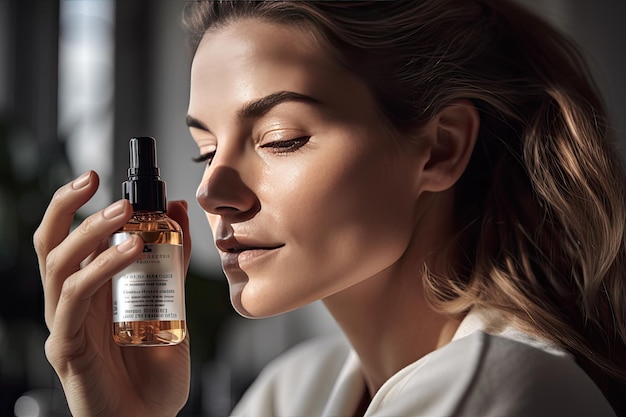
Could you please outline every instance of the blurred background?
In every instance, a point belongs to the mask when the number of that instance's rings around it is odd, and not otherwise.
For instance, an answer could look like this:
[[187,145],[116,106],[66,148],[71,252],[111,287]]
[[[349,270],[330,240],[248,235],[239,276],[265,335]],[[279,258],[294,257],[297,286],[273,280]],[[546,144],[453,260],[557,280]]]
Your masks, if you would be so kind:
[[[55,189],[90,168],[98,171],[102,184],[95,198],[79,214],[78,220],[120,198],[120,183],[125,179],[128,160],[128,138],[135,136],[157,137],[159,162],[163,179],[167,182],[169,198],[189,200],[194,246],[187,284],[188,325],[192,334],[192,389],[189,402],[179,416],[224,416],[265,363],[298,341],[315,335],[336,331],[333,321],[318,304],[275,318],[253,321],[240,318],[230,308],[227,287],[213,248],[211,233],[194,196],[203,167],[190,161],[198,152],[184,124],[188,95],[188,74],[191,56],[180,20],[185,1],[179,0],[0,0],[0,270],[3,296],[0,303],[0,416],[69,416],[57,378],[44,357],[43,346],[48,333],[43,322],[43,300],[32,236]],[[610,110],[613,128],[622,143],[626,138],[626,53],[622,47],[626,34],[626,1],[620,0],[518,0],[546,16],[578,41],[589,59]]]

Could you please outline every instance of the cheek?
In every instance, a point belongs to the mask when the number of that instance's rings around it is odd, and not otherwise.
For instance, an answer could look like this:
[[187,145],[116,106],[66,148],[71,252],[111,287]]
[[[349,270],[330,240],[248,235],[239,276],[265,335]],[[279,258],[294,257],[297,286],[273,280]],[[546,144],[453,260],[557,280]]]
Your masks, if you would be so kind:
[[413,230],[413,199],[407,174],[390,161],[361,157],[343,164],[330,164],[326,167],[318,167],[316,176],[303,187],[301,182],[300,192],[295,192],[293,188],[290,197],[289,210],[283,215],[292,219],[282,219],[282,223],[292,225],[290,243],[298,246],[298,251],[304,259],[298,263],[320,273],[322,269],[328,274],[328,279],[345,279],[348,283],[378,273],[393,263],[405,252]]

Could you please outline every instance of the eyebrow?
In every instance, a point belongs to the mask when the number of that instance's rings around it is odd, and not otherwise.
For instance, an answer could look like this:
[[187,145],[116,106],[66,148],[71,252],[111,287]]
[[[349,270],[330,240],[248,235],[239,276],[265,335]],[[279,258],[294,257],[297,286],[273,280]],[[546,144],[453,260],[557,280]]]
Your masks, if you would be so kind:
[[[281,103],[290,101],[303,102],[317,105],[321,104],[317,99],[303,94],[289,91],[281,91],[260,98],[247,103],[238,110],[237,114],[240,119],[244,119],[257,118],[262,116],[268,112],[274,107]],[[187,126],[204,130],[210,132],[207,126],[194,117],[187,115],[186,118],[186,122]]]
[[238,112],[238,116],[242,119],[261,117],[268,112],[274,107],[284,102],[292,101],[303,102],[311,104],[321,104],[318,100],[306,95],[289,91],[280,91],[252,101],[244,105]]

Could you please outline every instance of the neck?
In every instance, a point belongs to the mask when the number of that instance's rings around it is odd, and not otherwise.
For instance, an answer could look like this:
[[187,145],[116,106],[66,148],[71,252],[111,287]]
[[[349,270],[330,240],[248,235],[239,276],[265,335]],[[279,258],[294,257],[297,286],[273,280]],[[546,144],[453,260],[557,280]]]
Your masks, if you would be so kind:
[[[425,260],[420,254],[431,253],[435,244],[445,241],[449,234],[441,233],[443,229],[435,224],[432,217],[424,216],[422,221],[415,228],[437,229],[437,233],[429,233],[426,229],[413,235],[418,236],[440,236],[439,239],[415,239],[396,263],[378,274],[324,300],[326,306],[346,335],[360,358],[362,369],[369,393],[372,397],[386,380],[403,368],[431,352],[447,344],[452,338],[460,323],[461,317],[453,317],[436,312],[425,300],[422,276]],[[429,265],[430,270],[434,270],[434,265]]]
[[[398,276],[381,276],[372,278],[368,281],[325,300],[326,306],[346,335],[360,359],[364,376],[370,395],[374,395],[385,381],[404,367],[448,343],[452,338],[460,323],[460,319],[440,314],[429,308],[416,284],[421,282],[420,278],[413,276],[414,284],[406,283],[397,286]],[[355,308],[354,301],[357,297],[360,301]]]

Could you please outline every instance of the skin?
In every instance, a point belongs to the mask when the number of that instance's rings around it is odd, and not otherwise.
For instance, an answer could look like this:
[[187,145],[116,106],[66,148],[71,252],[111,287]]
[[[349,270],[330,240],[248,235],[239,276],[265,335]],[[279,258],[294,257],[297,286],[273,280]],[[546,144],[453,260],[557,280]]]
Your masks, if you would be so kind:
[[[198,199],[216,236],[231,235],[250,246],[278,248],[264,251],[247,251],[239,255],[234,268],[225,262],[234,306],[245,316],[264,317],[284,312],[345,289],[393,264],[408,245],[419,178],[407,174],[420,157],[419,151],[402,152],[393,144],[381,123],[366,86],[332,63],[305,33],[282,44],[278,40],[292,36],[290,29],[254,24],[236,24],[204,39],[199,46],[192,67],[189,115],[205,126],[190,128],[202,154],[218,149],[206,170],[198,191]],[[241,119],[239,110],[248,103],[281,91],[292,92],[314,98],[314,102],[290,100],[279,103],[260,117]],[[300,137],[311,138],[296,148],[273,147]]]
[[[427,254],[438,250],[450,237],[452,194],[450,188],[464,168],[472,148],[478,124],[474,108],[468,104],[452,106],[416,134],[417,140],[392,136],[392,131],[380,116],[367,85],[334,62],[319,41],[307,31],[246,19],[204,36],[195,55],[191,73],[190,132],[208,163],[196,195],[214,232],[229,282],[233,306],[244,316],[261,317],[279,314],[321,298],[347,335],[362,359],[365,378],[371,395],[396,371],[449,341],[460,321],[434,312],[425,301],[420,276]],[[311,98],[279,101],[253,117],[241,109],[280,92],[296,93]],[[229,253],[239,242],[245,245],[243,253]],[[437,262],[429,262],[429,267],[436,272]],[[308,138],[293,145],[293,139]]]
[[[99,183],[97,173],[90,171],[56,191],[34,236],[34,244],[38,257],[45,298],[45,319],[50,333],[45,346],[46,356],[60,378],[72,414],[78,416],[173,416],[185,404],[189,389],[190,368],[189,363],[189,339],[176,346],[148,349],[122,348],[114,343],[110,333],[112,327],[110,277],[141,256],[143,245],[141,239],[129,239],[127,244],[107,248],[107,238],[129,220],[132,214],[132,208],[127,200],[117,201],[109,207],[90,216],[70,233],[76,211],[95,194]],[[181,225],[184,235],[185,258],[188,263],[191,247],[185,202],[170,202],[167,213]]]
[[[410,133],[411,139],[395,135],[379,116],[368,86],[332,61],[324,46],[309,32],[253,20],[239,21],[205,35],[193,60],[188,123],[201,155],[209,160],[196,196],[207,215],[229,280],[233,305],[244,316],[261,317],[282,313],[321,298],[348,337],[360,357],[368,389],[362,407],[388,377],[425,354],[449,342],[461,318],[439,315],[426,303],[420,277],[425,262],[435,274],[440,264],[449,260],[434,256],[450,237],[454,186],[468,162],[478,130],[478,114],[469,102],[452,103],[424,127]],[[110,277],[137,259],[142,252],[142,241],[132,240],[118,247],[106,248],[106,238],[130,219],[130,205],[124,200],[94,214],[70,231],[75,212],[96,193],[99,177],[92,171],[57,190],[34,237],[45,295],[47,325],[50,331],[45,354],[59,376],[73,415],[173,416],[185,405],[189,389],[189,341],[173,347],[139,349],[118,347],[111,339]],[[188,262],[191,245],[185,203],[170,203],[169,215],[181,224],[185,238],[185,257]]]

